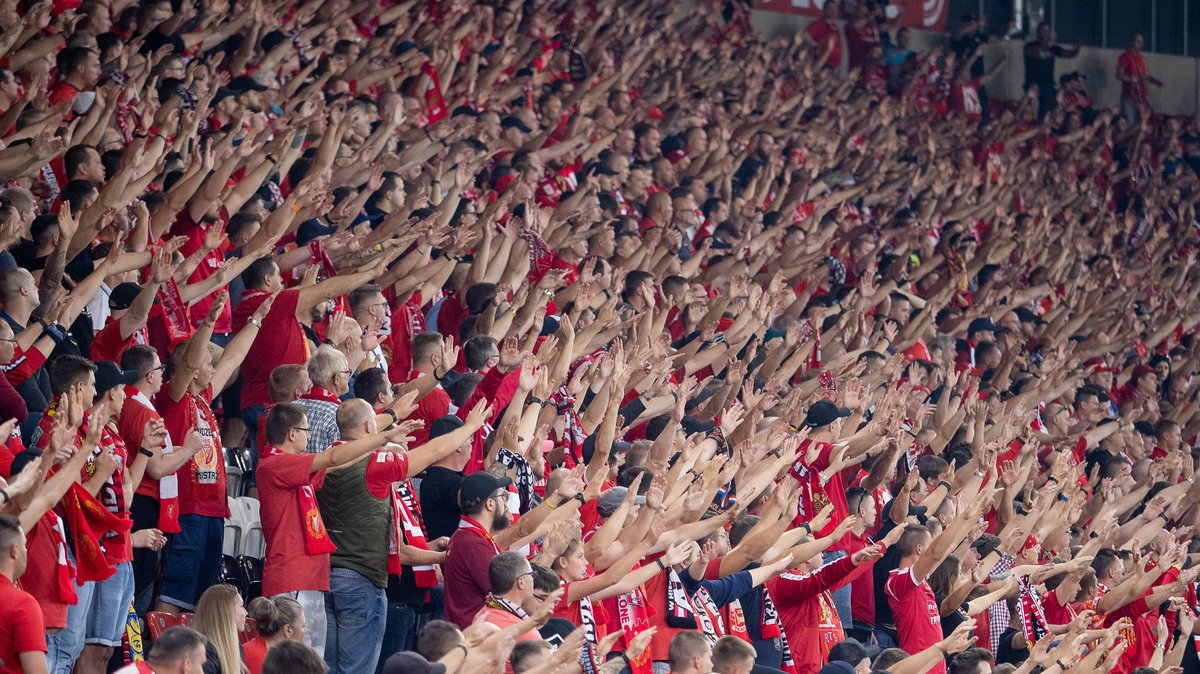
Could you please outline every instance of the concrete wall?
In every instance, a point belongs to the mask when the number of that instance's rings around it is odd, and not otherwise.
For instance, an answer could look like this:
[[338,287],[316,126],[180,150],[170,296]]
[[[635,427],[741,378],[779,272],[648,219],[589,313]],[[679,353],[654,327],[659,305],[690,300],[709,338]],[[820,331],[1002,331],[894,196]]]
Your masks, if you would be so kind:
[[[1144,53],[1149,73],[1165,83],[1163,88],[1150,87],[1150,102],[1156,111],[1171,115],[1194,115],[1200,113],[1200,59],[1162,54]],[[1085,47],[1074,59],[1058,59],[1056,66],[1057,74],[1078,71],[1087,77],[1086,88],[1098,107],[1118,107],[1121,83],[1115,77],[1116,62],[1122,50]],[[990,97],[1001,100],[1014,100],[1021,97],[1024,72],[1021,41],[1005,41],[992,46],[986,58],[989,66],[1002,50],[1008,54],[1008,62],[1002,72],[988,86]],[[763,36],[769,38],[802,30],[812,21],[812,17],[772,12],[754,11],[751,23]],[[921,52],[947,41],[946,34],[912,30],[912,47]]]

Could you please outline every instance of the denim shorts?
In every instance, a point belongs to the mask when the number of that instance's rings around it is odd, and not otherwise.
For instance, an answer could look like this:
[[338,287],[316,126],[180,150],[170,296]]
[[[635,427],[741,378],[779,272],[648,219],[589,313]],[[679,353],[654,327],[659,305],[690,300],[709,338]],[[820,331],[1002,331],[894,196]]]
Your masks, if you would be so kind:
[[164,580],[160,595],[160,601],[191,611],[199,597],[206,589],[216,583],[221,567],[224,530],[224,519],[192,514],[186,514],[179,517],[180,532],[173,535],[169,552],[164,562]]
[[91,606],[86,619],[85,630],[85,643],[114,647],[120,646],[125,631],[134,591],[134,582],[131,562],[126,562],[118,565],[116,573],[106,580],[96,582]]

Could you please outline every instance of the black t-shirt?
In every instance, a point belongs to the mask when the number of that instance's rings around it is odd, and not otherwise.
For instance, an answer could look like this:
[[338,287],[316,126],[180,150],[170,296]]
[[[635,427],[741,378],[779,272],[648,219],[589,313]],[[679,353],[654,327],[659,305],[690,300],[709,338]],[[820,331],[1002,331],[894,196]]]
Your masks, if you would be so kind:
[[458,494],[464,477],[464,473],[437,466],[433,466],[426,469],[421,475],[421,480],[418,491],[427,536],[430,541],[443,537],[449,537],[457,530],[461,515],[458,505]]
[[998,664],[1008,663],[1010,664],[1019,665],[1025,661],[1029,654],[1028,643],[1025,648],[1019,649],[1013,647],[1013,639],[1021,633],[1017,628],[1007,627],[1000,638],[1000,643],[995,645],[995,653]]

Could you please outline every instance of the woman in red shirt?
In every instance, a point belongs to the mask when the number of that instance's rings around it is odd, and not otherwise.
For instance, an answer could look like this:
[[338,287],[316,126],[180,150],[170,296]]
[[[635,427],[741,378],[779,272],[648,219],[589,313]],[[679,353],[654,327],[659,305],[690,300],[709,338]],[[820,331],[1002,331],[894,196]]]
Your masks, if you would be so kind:
[[258,636],[243,644],[243,661],[250,674],[260,674],[267,651],[277,642],[290,639],[303,642],[305,627],[305,620],[300,604],[295,600],[285,597],[268,598],[258,597],[250,602],[247,610],[249,618],[253,620]]

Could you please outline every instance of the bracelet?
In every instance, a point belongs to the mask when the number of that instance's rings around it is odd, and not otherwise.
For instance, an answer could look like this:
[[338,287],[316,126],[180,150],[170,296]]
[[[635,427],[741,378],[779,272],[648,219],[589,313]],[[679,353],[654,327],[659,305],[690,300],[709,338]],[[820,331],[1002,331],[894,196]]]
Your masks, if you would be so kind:
[[974,470],[974,475],[982,479],[986,478],[986,473],[984,473],[978,470]]
[[576,493],[572,498],[567,500],[575,500],[579,502],[581,506],[585,503],[585,496],[581,493]]
[[947,492],[951,491],[952,487],[952,485],[948,482],[944,480],[943,480],[938,483],[938,487],[942,487],[944,486],[946,488]]
[[1095,531],[1091,531],[1087,536],[1091,539],[1095,539],[1100,537],[1099,533]]
[[257,319],[252,317],[248,319],[248,323],[255,326],[256,328],[261,329],[263,324]]
[[211,323],[203,322],[202,321],[201,325],[206,328],[211,330],[215,327],[215,323],[209,324]]
[[294,205],[291,205],[292,210],[296,213],[299,213],[301,209],[298,205],[292,204]]
[[1056,483],[1056,485],[1059,481],[1058,479],[1052,476],[1048,476],[1046,479],[1047,481]]
[[540,406],[545,406],[545,401],[535,396],[529,396],[528,401],[531,404],[537,404]]
[[553,510],[557,508],[562,503],[558,504],[551,504],[548,498],[542,502],[547,506],[548,509]]
[[0,488],[0,496],[3,496],[4,501],[4,505],[7,505],[10,501],[10,497],[8,493],[4,488]]
[[154,452],[144,447],[138,447],[138,453],[151,458],[154,456]]
[[666,570],[667,566],[663,563],[661,557],[655,559],[655,563],[659,566],[661,570]]
[[432,373],[431,373],[433,377],[434,377],[436,381],[440,382],[444,381],[444,377],[445,377],[447,373],[443,373],[443,376],[439,377],[436,373],[436,369],[435,367]]
[[466,646],[462,644],[457,644],[453,647],[456,648],[460,648],[462,649],[464,654],[464,658],[468,656],[469,652]]
[[1065,671],[1067,670],[1067,666],[1062,663],[1061,660],[1056,659],[1055,663],[1060,669],[1061,670]]
[[813,534],[811,526],[808,522],[804,522],[800,524],[799,523],[799,527],[804,529],[809,535]]

